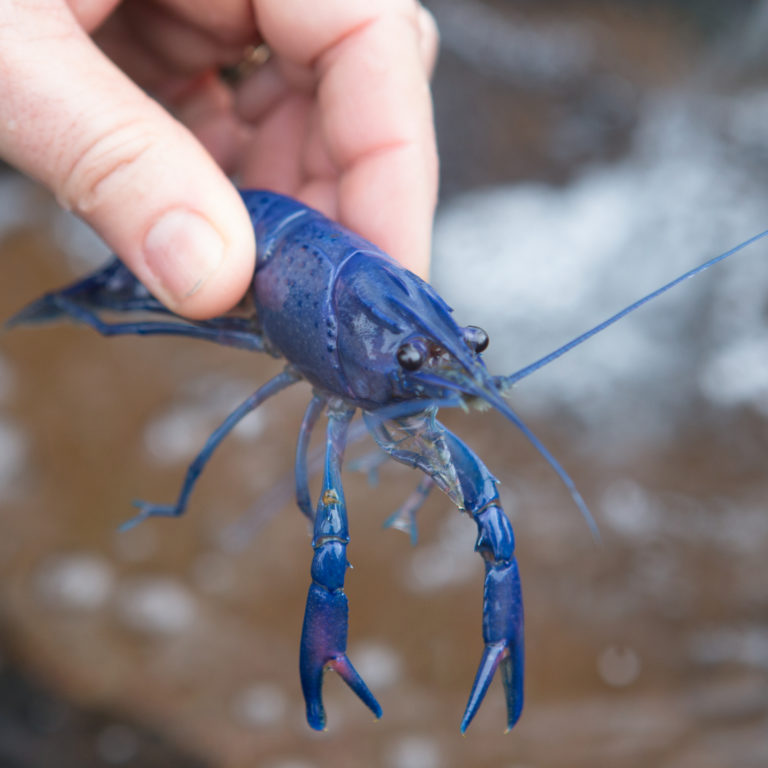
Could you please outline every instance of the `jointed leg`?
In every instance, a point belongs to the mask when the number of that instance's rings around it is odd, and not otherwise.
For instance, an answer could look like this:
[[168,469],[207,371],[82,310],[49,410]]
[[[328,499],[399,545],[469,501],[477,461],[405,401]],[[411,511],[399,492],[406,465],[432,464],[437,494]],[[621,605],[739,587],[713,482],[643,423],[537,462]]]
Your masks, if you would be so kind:
[[295,463],[295,487],[297,504],[300,510],[311,522],[314,518],[314,512],[309,491],[308,452],[312,432],[321,413],[327,403],[327,398],[320,395],[314,395],[308,406],[302,421],[299,434]]
[[424,475],[418,485],[405,501],[384,523],[384,528],[393,528],[404,532],[409,535],[412,546],[416,546],[418,539],[418,528],[416,520],[416,515],[428,496],[435,484],[430,476]]
[[137,500],[134,505],[140,509],[140,513],[123,524],[119,530],[128,530],[143,520],[153,516],[174,517],[182,515],[194,486],[206,463],[216,448],[242,418],[253,410],[271,396],[299,380],[299,376],[291,370],[287,369],[262,386],[232,412],[212,434],[200,452],[189,466],[178,499],[174,505],[157,505]]

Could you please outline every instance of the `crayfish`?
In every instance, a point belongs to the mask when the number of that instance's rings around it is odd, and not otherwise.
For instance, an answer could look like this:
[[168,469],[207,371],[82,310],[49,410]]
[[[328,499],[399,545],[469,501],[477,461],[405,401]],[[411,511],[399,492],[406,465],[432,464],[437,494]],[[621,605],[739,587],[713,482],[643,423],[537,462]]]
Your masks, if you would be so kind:
[[[7,322],[11,326],[50,321],[66,316],[105,335],[181,335],[286,359],[285,369],[246,398],[214,432],[189,467],[176,503],[166,506],[137,501],[139,512],[123,528],[151,517],[177,517],[183,514],[194,485],[211,454],[237,423],[272,395],[301,380],[309,381],[314,391],[299,432],[295,466],[296,504],[313,525],[311,577],[302,631],[299,666],[308,723],[314,729],[324,729],[326,717],[321,699],[324,670],[333,668],[378,718],[382,708],[347,656],[348,601],[344,591],[349,535],[341,469],[351,419],[359,408],[375,442],[391,458],[425,474],[416,496],[421,500],[432,485],[441,489],[478,526],[475,548],[485,562],[482,629],[484,649],[460,726],[463,733],[477,712],[495,672],[499,669],[505,690],[508,729],[518,721],[523,707],[523,605],[512,527],[501,505],[496,480],[477,455],[436,419],[439,407],[487,404],[498,410],[517,426],[551,465],[594,530],[591,515],[569,476],[504,400],[512,385],[672,287],[767,235],[767,231],[685,273],[554,351],[509,376],[490,376],[481,357],[489,338],[481,328],[457,325],[448,306],[432,287],[402,267],[375,246],[295,200],[265,191],[242,191],[256,234],[258,259],[250,291],[235,313],[198,322],[174,315],[147,291],[117,257],[85,279],[33,302]],[[313,505],[309,492],[307,455],[311,433],[323,411],[327,416],[324,472],[319,500]]]

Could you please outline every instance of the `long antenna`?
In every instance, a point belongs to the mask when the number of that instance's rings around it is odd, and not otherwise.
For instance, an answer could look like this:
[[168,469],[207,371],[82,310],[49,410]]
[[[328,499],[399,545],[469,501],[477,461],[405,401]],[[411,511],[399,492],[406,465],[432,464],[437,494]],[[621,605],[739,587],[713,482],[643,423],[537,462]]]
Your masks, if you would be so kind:
[[505,389],[555,360],[632,312],[684,281],[696,275],[742,250],[754,243],[768,236],[767,229],[723,253],[690,270],[636,301],[602,322],[550,353],[512,374],[508,376],[494,376],[494,381],[497,387]]

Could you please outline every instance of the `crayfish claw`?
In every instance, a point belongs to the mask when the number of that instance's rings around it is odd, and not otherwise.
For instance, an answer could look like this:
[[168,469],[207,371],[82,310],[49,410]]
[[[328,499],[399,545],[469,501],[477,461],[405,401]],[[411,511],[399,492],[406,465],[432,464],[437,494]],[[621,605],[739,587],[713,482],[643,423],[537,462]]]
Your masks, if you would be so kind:
[[[511,729],[519,719],[523,706],[524,652],[522,599],[517,564],[512,556],[508,562],[486,563],[486,574],[483,605],[483,634],[485,646],[461,724],[460,729],[463,734],[478,710],[496,670],[500,668],[504,687],[507,710],[507,730]],[[509,524],[507,518],[500,515],[500,511],[497,507],[486,520],[483,514],[477,516],[479,526],[484,534],[491,530],[490,522],[494,521],[493,528],[501,529]],[[511,525],[507,531],[511,536]]]
[[326,721],[322,698],[323,674],[327,668],[337,672],[352,690],[378,718],[382,715],[381,707],[349,659],[346,652],[348,611],[347,597],[341,591],[329,592],[314,583],[309,590],[300,650],[300,674],[305,701],[308,724],[315,730],[324,730]]

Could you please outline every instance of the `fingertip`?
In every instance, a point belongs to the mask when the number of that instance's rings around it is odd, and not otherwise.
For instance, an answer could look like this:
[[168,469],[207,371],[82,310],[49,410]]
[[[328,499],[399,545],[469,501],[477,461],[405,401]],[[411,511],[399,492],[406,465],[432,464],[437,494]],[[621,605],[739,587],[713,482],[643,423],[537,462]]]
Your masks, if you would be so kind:
[[434,16],[429,9],[420,4],[417,11],[417,21],[419,36],[419,45],[423,63],[430,78],[433,73],[437,58],[439,45],[439,30]]
[[233,188],[233,203],[229,214],[227,228],[224,234],[225,246],[224,256],[219,266],[200,287],[180,308],[181,313],[194,318],[214,317],[230,310],[239,302],[252,284],[255,269],[256,245],[253,227],[246,208],[239,195]]
[[163,212],[149,226],[139,258],[133,265],[140,279],[146,283],[151,291],[176,313],[195,319],[202,319],[220,315],[231,309],[244,295],[253,277],[255,254],[255,238],[245,206],[234,191],[224,222],[213,212],[213,218],[188,207],[175,207]]

